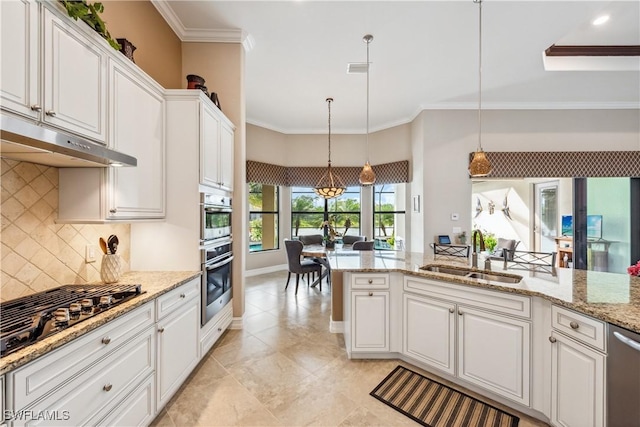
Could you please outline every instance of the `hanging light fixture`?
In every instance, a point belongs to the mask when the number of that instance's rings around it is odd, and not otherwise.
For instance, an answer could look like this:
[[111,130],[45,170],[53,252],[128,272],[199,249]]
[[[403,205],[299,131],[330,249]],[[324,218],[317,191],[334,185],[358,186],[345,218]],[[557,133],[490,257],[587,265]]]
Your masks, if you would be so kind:
[[489,175],[492,171],[492,166],[489,160],[483,150],[481,141],[482,135],[482,116],[481,118],[482,110],[482,0],[473,0],[474,3],[478,3],[479,7],[479,66],[478,71],[479,79],[478,114],[478,146],[476,151],[474,154],[468,169],[471,177],[483,177]]
[[326,101],[328,105],[328,165],[327,170],[315,186],[314,190],[316,194],[326,199],[330,199],[342,195],[346,189],[344,183],[340,177],[332,171],[331,162],[331,102],[333,102],[333,98],[327,98]]
[[367,96],[366,94],[366,161],[359,176],[359,181],[361,185],[371,185],[375,183],[376,177],[374,172],[369,162],[369,90],[369,70],[370,66],[369,55],[369,45],[373,39],[372,35],[368,34],[363,37],[363,41],[366,43],[367,47],[366,76]]

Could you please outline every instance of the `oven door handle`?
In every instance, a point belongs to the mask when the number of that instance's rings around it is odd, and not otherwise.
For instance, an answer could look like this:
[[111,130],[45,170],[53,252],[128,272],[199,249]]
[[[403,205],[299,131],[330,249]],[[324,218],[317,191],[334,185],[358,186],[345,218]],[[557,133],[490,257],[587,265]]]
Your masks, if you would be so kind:
[[234,258],[233,254],[232,256],[229,257],[217,263],[210,265],[205,264],[205,268],[207,271],[212,269],[220,267],[231,262]]

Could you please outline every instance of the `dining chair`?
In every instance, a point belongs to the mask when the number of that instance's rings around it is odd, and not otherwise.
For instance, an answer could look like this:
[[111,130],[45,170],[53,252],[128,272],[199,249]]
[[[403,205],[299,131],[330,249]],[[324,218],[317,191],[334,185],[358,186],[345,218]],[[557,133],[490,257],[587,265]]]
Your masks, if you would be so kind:
[[304,245],[310,245],[315,244],[322,245],[323,241],[323,236],[320,234],[315,234],[313,235],[302,235],[298,237],[300,242]]
[[348,235],[342,237],[343,244],[347,245],[351,245],[359,241],[366,241],[366,237],[364,236],[356,236]]
[[[301,261],[301,256],[303,245],[301,241],[295,240],[285,239],[285,247],[287,252],[288,266],[288,275],[285,291],[288,287],[292,272],[296,274],[296,288],[295,293],[297,296],[300,275],[312,273],[321,275],[322,269],[322,265],[312,260],[305,260]],[[321,282],[320,280],[320,291],[322,291]]]
[[374,241],[355,241],[357,242],[353,243],[352,249],[354,250],[369,251],[373,251],[374,249]]

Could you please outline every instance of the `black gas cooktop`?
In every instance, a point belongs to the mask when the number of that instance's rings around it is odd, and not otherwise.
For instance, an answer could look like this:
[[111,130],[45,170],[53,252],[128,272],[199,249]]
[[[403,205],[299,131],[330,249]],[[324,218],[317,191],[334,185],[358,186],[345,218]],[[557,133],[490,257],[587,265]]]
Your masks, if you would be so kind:
[[1,303],[0,308],[0,356],[4,356],[25,347],[112,308],[141,294],[141,285],[129,285],[107,284],[105,285],[68,285]]

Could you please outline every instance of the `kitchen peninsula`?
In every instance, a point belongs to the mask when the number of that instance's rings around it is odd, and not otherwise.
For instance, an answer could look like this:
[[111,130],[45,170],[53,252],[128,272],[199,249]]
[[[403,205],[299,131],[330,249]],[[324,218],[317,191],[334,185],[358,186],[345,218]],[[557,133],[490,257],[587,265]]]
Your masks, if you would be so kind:
[[493,262],[489,271],[470,268],[468,259],[409,253],[380,251],[356,253],[332,252],[327,257],[332,267],[332,329],[344,331],[346,353],[350,359],[400,359],[554,425],[562,425],[568,419],[573,421],[568,424],[606,426],[606,395],[613,395],[605,385],[606,373],[613,362],[611,335],[616,325],[633,332],[640,332],[640,278],[619,274],[559,268],[550,273],[508,268],[504,271],[502,262]]

